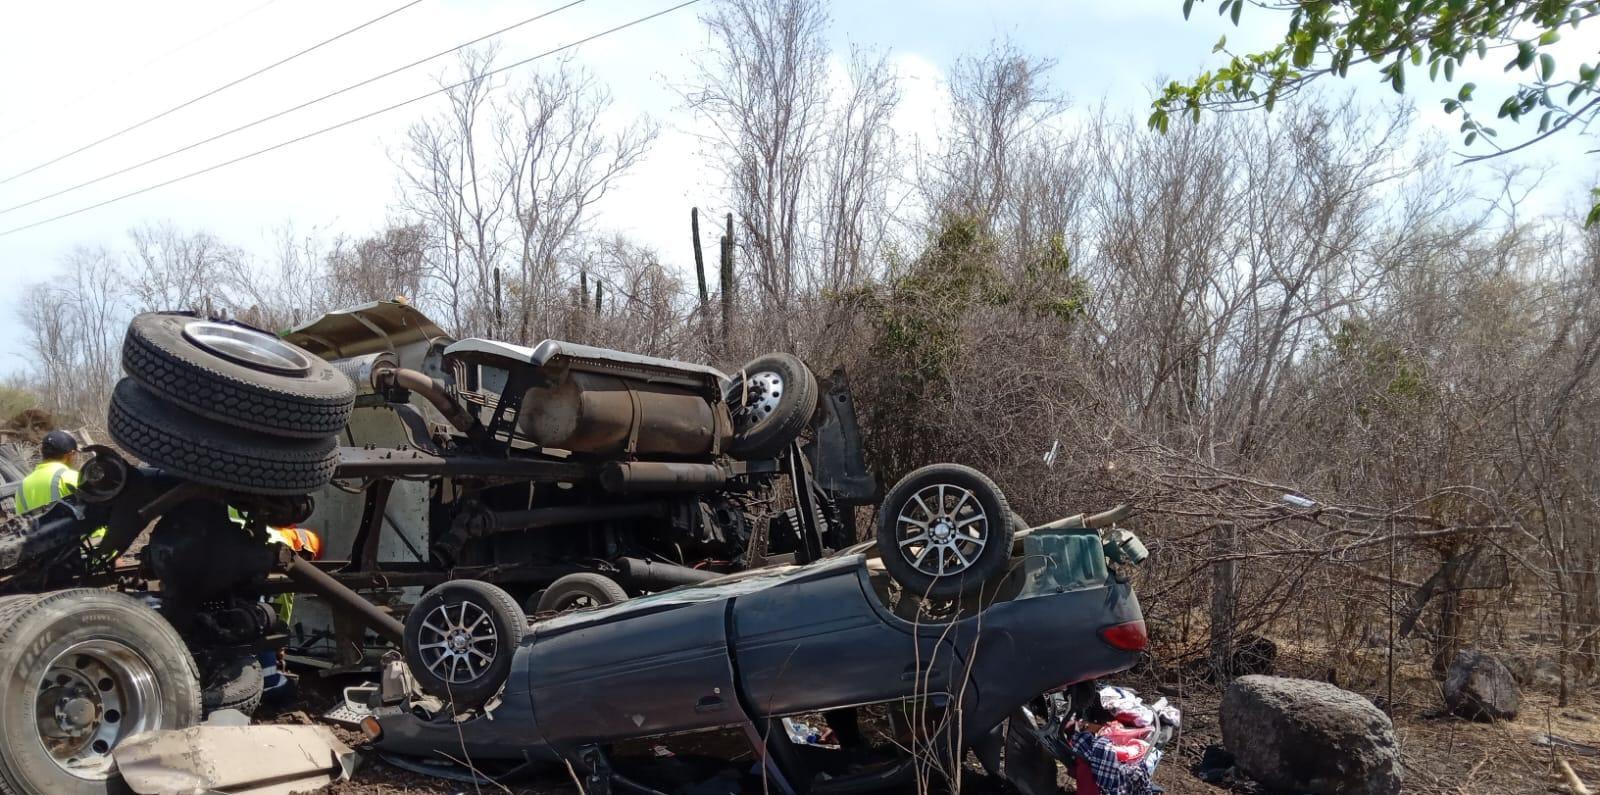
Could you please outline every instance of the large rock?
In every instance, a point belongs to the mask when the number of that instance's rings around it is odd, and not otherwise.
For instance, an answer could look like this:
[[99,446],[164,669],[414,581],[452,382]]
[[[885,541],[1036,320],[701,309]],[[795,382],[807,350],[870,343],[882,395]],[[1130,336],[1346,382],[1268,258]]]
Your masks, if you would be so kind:
[[1520,691],[1513,674],[1505,664],[1492,655],[1474,649],[1461,649],[1448,668],[1443,690],[1446,708],[1453,714],[1472,720],[1495,721],[1516,718],[1520,704]]
[[1238,678],[1228,686],[1222,702],[1220,716],[1224,747],[1234,755],[1238,769],[1270,789],[1315,795],[1354,794],[1388,795],[1399,792],[1401,783],[1399,752],[1391,721],[1367,699],[1327,683],[1308,680],[1252,675]]

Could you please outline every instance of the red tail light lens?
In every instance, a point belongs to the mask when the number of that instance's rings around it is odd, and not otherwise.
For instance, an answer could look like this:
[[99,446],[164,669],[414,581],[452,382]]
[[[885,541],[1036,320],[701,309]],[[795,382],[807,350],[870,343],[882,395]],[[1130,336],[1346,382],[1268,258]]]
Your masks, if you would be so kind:
[[1141,620],[1103,627],[1100,631],[1101,638],[1109,645],[1119,650],[1135,652],[1144,650],[1148,644],[1148,636],[1145,623]]

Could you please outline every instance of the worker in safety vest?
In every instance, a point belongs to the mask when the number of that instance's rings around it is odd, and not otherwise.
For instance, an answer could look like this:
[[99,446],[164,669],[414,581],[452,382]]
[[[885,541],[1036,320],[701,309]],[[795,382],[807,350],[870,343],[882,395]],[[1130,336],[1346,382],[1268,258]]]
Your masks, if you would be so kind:
[[78,472],[71,466],[79,447],[76,439],[65,431],[53,430],[44,436],[41,445],[41,462],[23,480],[15,498],[16,513],[21,514],[42,508],[57,501],[76,490],[78,483]]
[[[292,699],[295,690],[291,688],[292,680],[282,674],[279,668],[280,657],[275,650],[263,650],[257,655],[262,671],[264,700],[271,703],[282,703]],[[268,526],[266,530],[268,543],[285,545],[310,561],[321,557],[321,539],[314,531],[296,527],[277,527]],[[291,623],[294,603],[294,593],[283,593],[269,599],[279,617],[286,626]],[[245,517],[235,508],[229,505],[228,512],[231,521],[241,526],[246,524]]]

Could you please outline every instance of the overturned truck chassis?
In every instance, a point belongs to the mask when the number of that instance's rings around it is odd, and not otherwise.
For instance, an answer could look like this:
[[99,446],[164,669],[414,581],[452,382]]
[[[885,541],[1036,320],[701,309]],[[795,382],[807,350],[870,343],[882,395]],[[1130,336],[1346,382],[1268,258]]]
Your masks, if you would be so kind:
[[[315,594],[334,611],[332,665],[365,666],[366,629],[376,634],[379,645],[398,644],[402,630],[391,600],[362,596],[433,585],[455,578],[482,579],[527,598],[563,575],[584,571],[604,574],[634,595],[704,581],[720,574],[775,563],[806,563],[857,541],[849,506],[871,501],[876,486],[864,471],[848,386],[837,372],[821,395],[806,443],[794,442],[776,456],[740,460],[717,453],[718,433],[702,451],[700,438],[674,432],[674,415],[645,417],[636,388],[608,390],[602,374],[586,374],[592,394],[612,405],[542,386],[540,367],[496,367],[503,352],[487,341],[454,342],[433,336],[339,334],[339,321],[361,330],[391,326],[438,331],[405,306],[378,304],[336,315],[289,338],[333,362],[363,388],[356,406],[391,413],[404,432],[402,444],[341,446],[332,488],[360,495],[359,517],[350,541],[314,562],[268,540],[268,528],[301,524],[317,515],[317,502],[343,495],[266,496],[203,485],[131,462],[110,447],[90,447],[77,494],[45,511],[8,519],[0,527],[0,593],[38,593],[69,587],[110,587],[150,598],[184,638],[203,670],[212,663],[300,642],[263,598],[285,593]],[[410,481],[426,482],[428,542],[420,549],[393,525],[396,485]],[[555,356],[588,357],[602,368],[650,368],[656,360],[562,343],[564,350],[534,349],[535,366]],[[530,440],[614,450],[618,455],[555,455]],[[380,559],[380,541],[390,533],[406,546],[410,560]],[[588,411],[590,438],[574,440],[570,414]],[[659,387],[667,412],[696,402],[672,399],[687,387]],[[661,453],[699,460],[637,460],[641,446]],[[562,411],[521,412],[528,395]],[[708,369],[700,388],[715,388],[717,372]],[[451,386],[418,370],[447,375]]]

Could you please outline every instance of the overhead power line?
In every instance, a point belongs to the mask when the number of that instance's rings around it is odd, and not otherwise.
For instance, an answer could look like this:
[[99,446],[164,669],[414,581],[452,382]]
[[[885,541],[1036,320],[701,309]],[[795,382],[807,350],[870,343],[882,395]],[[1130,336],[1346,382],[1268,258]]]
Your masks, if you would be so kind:
[[76,155],[142,127],[301,57],[414,6],[423,0],[411,0],[394,9],[249,73],[117,131],[23,171],[0,180],[0,186]]
[[61,214],[0,232],[0,238],[96,209],[242,162],[392,111],[467,85],[481,79],[508,71],[638,25],[700,2],[700,0],[686,0],[670,7],[599,32],[573,42],[543,52],[476,76],[379,109],[225,161]]
[[36,198],[0,209],[0,215],[31,206],[130,172],[271,121],[357,89],[447,55],[454,53],[583,3],[588,0],[571,0],[565,4],[496,30],[455,46],[416,60],[317,97],[167,152]]
[[118,76],[108,83],[86,91],[48,111],[30,114],[29,120],[0,135],[0,143],[19,133],[35,126],[41,121],[78,105],[90,97],[106,94],[158,63],[191,47],[242,21],[278,1],[266,0],[265,1],[150,59],[130,70],[120,72]]

